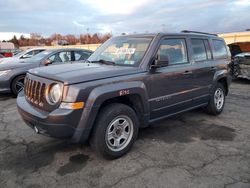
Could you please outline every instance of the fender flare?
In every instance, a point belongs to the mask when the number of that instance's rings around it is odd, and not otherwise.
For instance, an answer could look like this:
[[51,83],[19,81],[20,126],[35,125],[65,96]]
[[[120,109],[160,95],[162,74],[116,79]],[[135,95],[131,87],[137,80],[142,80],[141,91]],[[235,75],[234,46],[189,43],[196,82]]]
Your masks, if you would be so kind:
[[218,70],[220,71],[216,71],[213,78],[213,81],[216,82],[220,79],[223,78],[227,78],[228,72],[227,70]]
[[89,136],[100,108],[103,103],[104,102],[110,99],[122,96],[131,95],[135,94],[139,95],[142,101],[143,111],[144,114],[149,114],[149,107],[147,91],[146,87],[144,83],[139,81],[130,81],[132,82],[116,83],[112,83],[110,84],[97,87],[91,91],[87,100],[79,122],[75,132],[72,138],[73,143],[74,142],[82,142],[87,140]]
[[229,88],[228,90],[230,84],[232,81],[232,77],[230,76],[228,71],[226,70],[221,70],[217,71],[214,75],[213,80],[214,85],[213,83],[213,87],[215,84],[216,83],[221,79],[222,79],[222,78],[226,80],[226,85],[227,89],[226,87],[227,91],[226,92],[228,93]]
[[[135,81],[133,82],[119,83],[115,84],[111,84],[103,86],[98,87],[93,90],[90,94],[87,101],[86,106],[88,108],[93,106],[95,107],[99,107],[104,101],[117,97],[123,96],[136,94],[140,96],[143,101],[147,101],[149,99],[148,98],[145,85],[143,82]],[[143,103],[143,109],[146,113],[149,110],[148,103]]]

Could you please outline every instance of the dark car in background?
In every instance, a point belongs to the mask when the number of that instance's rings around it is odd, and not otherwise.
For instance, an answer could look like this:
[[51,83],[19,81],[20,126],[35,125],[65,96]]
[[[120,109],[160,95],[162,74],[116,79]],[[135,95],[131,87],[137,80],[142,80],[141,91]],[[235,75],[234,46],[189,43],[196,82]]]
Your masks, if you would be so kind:
[[38,67],[52,65],[56,65],[68,63],[71,63],[75,61],[79,61],[87,59],[92,53],[92,51],[80,49],[70,49],[64,48],[66,49],[52,49],[41,52],[33,57],[22,61],[18,61],[10,63],[0,63],[0,93],[8,93],[12,92],[15,96],[16,95],[23,89],[24,81],[25,76],[27,71],[30,69]]
[[243,52],[245,53],[240,53],[234,56],[233,61],[232,71],[233,77],[234,79],[241,78],[249,79],[250,81],[250,52]]

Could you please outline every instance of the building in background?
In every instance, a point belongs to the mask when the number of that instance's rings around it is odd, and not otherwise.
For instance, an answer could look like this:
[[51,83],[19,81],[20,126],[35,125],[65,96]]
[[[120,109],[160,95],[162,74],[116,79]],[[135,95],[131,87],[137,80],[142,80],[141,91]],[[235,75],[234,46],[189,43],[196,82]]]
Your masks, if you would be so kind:
[[229,47],[233,57],[234,56],[237,54],[244,52],[250,52],[250,31],[245,31],[243,32],[225,33],[219,34],[220,37],[224,38],[225,41]]

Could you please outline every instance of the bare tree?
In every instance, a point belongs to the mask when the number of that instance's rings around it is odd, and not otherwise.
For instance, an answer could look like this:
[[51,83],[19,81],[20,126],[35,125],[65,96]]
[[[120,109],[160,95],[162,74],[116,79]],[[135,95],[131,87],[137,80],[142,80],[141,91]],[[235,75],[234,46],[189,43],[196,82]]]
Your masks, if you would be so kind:
[[[46,38],[45,38],[41,35],[37,33],[31,33],[30,35],[31,37],[30,38],[26,38],[22,35],[14,44],[16,44],[20,46],[37,46],[44,45],[49,46],[55,44],[57,44],[60,40],[64,40],[68,42],[71,45],[76,45],[79,41],[81,45],[82,44],[93,44],[102,43],[109,39],[113,35],[110,33],[104,34],[100,34],[96,33],[92,35],[88,33],[84,34],[81,34],[77,36],[72,34],[62,35],[58,33],[52,34],[50,37]],[[11,40],[15,41],[15,37]]]

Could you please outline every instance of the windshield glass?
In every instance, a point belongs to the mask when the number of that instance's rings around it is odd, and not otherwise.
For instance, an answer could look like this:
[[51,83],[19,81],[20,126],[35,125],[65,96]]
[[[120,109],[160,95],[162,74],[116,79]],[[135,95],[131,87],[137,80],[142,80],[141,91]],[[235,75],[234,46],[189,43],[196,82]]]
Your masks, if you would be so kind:
[[121,36],[123,37],[116,37],[111,39],[106,42],[95,51],[88,59],[89,61],[93,62],[102,60],[103,61],[109,61],[113,62],[117,65],[132,66],[138,66],[148,48],[150,43],[152,40],[152,38],[140,38],[125,36]]
[[24,50],[26,51],[22,51],[18,53],[15,55],[13,56],[16,57],[20,57],[30,51],[28,50]]
[[50,54],[51,54],[52,51],[50,50],[45,50],[47,51],[43,51],[26,60],[25,62],[29,63],[32,62],[36,62],[40,61],[44,58],[48,56]]

